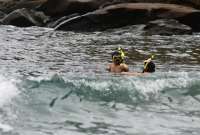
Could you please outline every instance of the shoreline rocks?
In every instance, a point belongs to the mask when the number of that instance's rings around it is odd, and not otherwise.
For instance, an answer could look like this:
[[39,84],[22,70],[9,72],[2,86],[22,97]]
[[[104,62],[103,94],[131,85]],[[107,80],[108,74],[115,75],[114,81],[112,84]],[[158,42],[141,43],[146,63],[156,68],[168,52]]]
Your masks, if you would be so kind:
[[[182,3],[178,0],[56,0],[58,1],[52,0],[0,0],[0,8],[2,12],[0,12],[0,20],[1,24],[18,26],[20,27],[39,26],[46,27],[55,28],[55,30],[72,31],[100,31],[134,25],[146,25],[144,30],[147,35],[150,34],[159,33],[165,35],[181,34],[183,33],[188,34],[192,34],[192,32],[200,32],[200,10],[193,8],[194,7],[200,8],[200,2],[193,0],[182,0]],[[177,3],[175,4],[165,4],[167,3]],[[162,29],[158,33],[157,29]],[[184,27],[178,27],[179,25]],[[162,3],[155,3],[160,2]],[[181,6],[186,5],[188,6]]]
[[4,18],[6,15],[4,12],[0,11],[0,19]]
[[2,12],[3,10],[3,12],[8,14],[9,13],[14,11],[15,10],[24,8],[29,9],[35,9],[39,6],[47,1],[48,0],[0,0],[0,8]]
[[[150,21],[158,19],[171,19],[182,20],[189,15],[194,13],[200,15],[200,11],[192,8],[171,4],[166,4],[154,3],[156,4],[148,3],[124,3],[122,4],[113,5],[82,15],[77,17],[71,18],[59,24],[56,28],[56,30],[77,31],[99,31],[113,28],[117,28],[129,25],[145,24],[149,22]],[[196,25],[195,23],[193,26],[193,22],[190,22],[190,27],[192,27]],[[181,22],[184,24],[184,21]],[[199,26],[200,22],[198,25]]]
[[48,0],[42,4],[39,9],[40,10],[44,12],[46,14],[50,16],[64,16],[75,13],[84,14],[88,12],[89,12],[112,5],[126,3],[152,3],[152,4],[156,3],[171,4],[175,4],[184,6],[188,6],[193,7],[198,9],[199,8],[200,10],[200,2],[199,2],[196,0],[155,0],[55,0]]
[[151,21],[144,27],[144,31],[146,31],[142,34],[145,35],[165,35],[169,36],[174,35],[179,35],[192,34],[192,28],[186,25],[180,23],[176,20],[172,19],[161,19],[159,20]]
[[12,25],[20,27],[38,26],[44,26],[44,24],[48,21],[48,17],[46,16],[42,13],[38,12],[34,12],[30,10],[24,8],[22,9],[18,9],[5,16],[1,21],[4,25]]
[[[43,11],[46,15],[53,16],[65,16],[76,13],[82,14],[93,11],[99,8],[99,7],[102,3],[101,0],[69,0],[48,0],[48,1],[41,5],[38,9],[38,10]],[[107,0],[103,0],[104,3]]]

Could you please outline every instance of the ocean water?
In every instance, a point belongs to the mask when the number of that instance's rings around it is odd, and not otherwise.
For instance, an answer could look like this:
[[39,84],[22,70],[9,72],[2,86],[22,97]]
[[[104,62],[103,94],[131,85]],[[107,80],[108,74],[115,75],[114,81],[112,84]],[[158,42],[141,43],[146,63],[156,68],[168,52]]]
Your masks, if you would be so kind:
[[[169,36],[140,36],[140,27],[129,27],[101,32],[81,33],[56,31],[49,29],[36,27],[24,28],[19,28],[12,26],[2,26],[0,28],[0,90],[0,134],[3,135],[200,135],[200,129],[200,51],[199,47],[200,39],[200,35],[197,33],[193,35]],[[105,70],[108,63],[111,62],[111,52],[120,46],[126,49],[127,56],[126,61],[129,66],[131,71],[141,71],[144,59],[148,58],[151,54],[155,54],[156,72],[145,76],[129,76],[110,73]]]

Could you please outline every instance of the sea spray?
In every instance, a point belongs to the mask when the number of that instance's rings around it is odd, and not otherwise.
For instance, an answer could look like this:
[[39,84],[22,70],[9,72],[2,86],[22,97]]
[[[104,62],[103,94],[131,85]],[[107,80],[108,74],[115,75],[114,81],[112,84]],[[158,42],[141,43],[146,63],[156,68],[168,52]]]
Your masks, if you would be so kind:
[[7,124],[4,124],[8,122],[5,122],[5,116],[10,116],[14,117],[15,114],[12,114],[8,108],[4,106],[9,106],[9,104],[11,104],[13,98],[17,96],[20,93],[18,89],[16,83],[18,82],[14,79],[8,79],[8,77],[4,77],[3,75],[0,75],[0,111],[1,109],[0,114],[0,134],[4,134],[13,130],[13,127]]
[[0,75],[0,107],[1,107],[5,104],[10,102],[11,101],[13,97],[17,96],[19,93],[19,91],[15,83],[15,80],[11,80],[7,79],[4,77]]

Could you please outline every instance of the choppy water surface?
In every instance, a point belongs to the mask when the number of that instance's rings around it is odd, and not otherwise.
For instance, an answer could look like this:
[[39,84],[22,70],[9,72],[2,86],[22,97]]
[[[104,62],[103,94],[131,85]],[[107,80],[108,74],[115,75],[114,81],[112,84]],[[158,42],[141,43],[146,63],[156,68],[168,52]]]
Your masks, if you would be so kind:
[[[199,47],[200,39],[200,34],[179,36],[139,36],[137,29],[127,28],[112,30],[103,32],[85,33],[63,32],[56,32],[51,29],[47,29],[35,27],[31,28],[19,28],[11,26],[0,26],[0,88],[0,134],[5,135],[90,135],[96,134],[101,135],[189,135],[200,135],[200,75],[199,71],[200,59],[200,51]],[[147,58],[152,54],[155,54],[155,61],[157,68],[156,73],[142,77],[126,76],[112,74],[105,71],[106,65],[111,61],[110,54],[119,45],[127,50],[127,64],[129,64],[131,71],[141,71],[143,60]]]

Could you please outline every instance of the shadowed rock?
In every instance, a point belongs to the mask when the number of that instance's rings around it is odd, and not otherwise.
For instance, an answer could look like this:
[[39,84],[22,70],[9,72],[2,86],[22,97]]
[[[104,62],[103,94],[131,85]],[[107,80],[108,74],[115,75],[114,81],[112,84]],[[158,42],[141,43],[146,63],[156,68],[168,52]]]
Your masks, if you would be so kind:
[[144,35],[166,35],[168,36],[173,35],[177,35],[192,34],[192,29],[190,27],[180,23],[177,21],[172,19],[168,20],[169,19],[165,20],[167,19],[160,19],[162,20],[157,20],[149,22],[144,28],[144,31],[145,29]]
[[0,0],[0,8],[3,12],[8,13],[9,13],[17,9],[25,8],[28,9],[34,9],[42,4],[48,0]]
[[101,4],[106,3],[110,0],[55,0],[48,0],[47,2],[42,5],[39,9],[40,10],[44,12],[46,14],[52,16],[63,16],[75,13],[86,13],[92,11],[93,11],[99,8]]
[[[176,3],[182,5],[187,5],[199,8],[200,1],[194,0],[0,0],[0,10],[6,13],[11,13],[5,17],[3,13],[1,14],[4,19],[0,20],[5,24],[7,24],[24,27],[31,26],[39,26],[56,27],[56,29],[61,30],[89,31],[93,31],[104,30],[112,28],[117,28],[130,25],[139,24],[145,24],[152,20],[161,19],[175,19],[182,23],[191,27],[193,31],[200,31],[200,17],[199,10],[193,8],[181,6],[170,4],[159,4],[154,2],[168,3]],[[42,13],[34,12],[29,9],[34,9],[42,4],[38,10],[44,11],[48,15],[52,16],[51,21],[48,22],[48,25],[45,25],[47,21]],[[25,7],[29,10],[27,11],[14,11],[12,10]],[[125,2],[152,2],[154,3],[124,3]],[[117,3],[122,3],[124,4],[115,4]],[[57,20],[57,18],[61,18]]]
[[[57,30],[65,30],[86,31],[90,31],[103,30],[111,28],[117,28],[122,27],[127,25],[144,24],[148,22],[149,21],[159,19],[173,19],[182,20],[182,23],[184,23],[184,18],[191,15],[191,14],[195,14],[199,15],[200,14],[199,10],[197,10],[193,8],[182,6],[172,4],[146,3],[126,3],[122,4],[113,5],[97,10],[77,17],[71,18],[63,22],[56,27]],[[198,25],[198,27],[200,23],[196,24],[198,22],[192,22],[194,21],[186,20],[190,22],[190,25],[193,29],[193,24]]]
[[50,16],[64,16],[75,13],[84,14],[84,13],[93,11],[105,6],[117,4],[122,3],[131,3],[129,2],[136,3],[157,3],[174,4],[185,5],[194,7],[199,8],[200,8],[200,1],[196,0],[47,0],[39,9],[42,11],[44,11],[44,13]]
[[0,11],[0,19],[4,18],[6,15],[4,12]]
[[200,13],[198,12],[194,12],[189,14],[188,14],[184,16],[177,18],[178,21],[182,23],[191,27],[194,32],[200,32]]
[[43,14],[43,13],[31,11],[24,8],[23,9],[19,9],[12,12],[6,16],[2,19],[2,23],[6,25],[12,25],[20,27],[38,26],[42,26],[47,22],[48,18],[48,17]]
[[[138,2],[142,3],[140,2],[155,3],[159,3],[172,4],[176,4],[186,6],[188,6],[200,9],[200,1],[198,0],[131,0],[128,2],[132,1],[130,2]],[[126,1],[128,0],[124,0]]]
[[80,15],[78,14],[74,13],[76,14],[72,14],[68,16],[64,16],[56,20],[52,19],[46,26],[50,28],[54,28],[62,22],[69,19]]
[[112,5],[118,3],[124,3],[131,2],[136,3],[140,2],[155,3],[160,3],[175,4],[191,6],[196,8],[200,8],[200,1],[198,0],[0,0],[0,8],[3,12],[8,13],[9,13],[17,9],[25,8],[30,9],[34,9],[40,5],[42,5],[40,8],[40,10],[44,11],[47,15],[58,15],[65,16],[74,13],[85,13],[91,11],[93,11],[101,7],[105,7],[107,5]]

